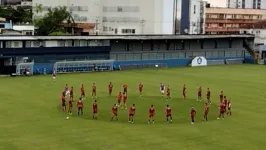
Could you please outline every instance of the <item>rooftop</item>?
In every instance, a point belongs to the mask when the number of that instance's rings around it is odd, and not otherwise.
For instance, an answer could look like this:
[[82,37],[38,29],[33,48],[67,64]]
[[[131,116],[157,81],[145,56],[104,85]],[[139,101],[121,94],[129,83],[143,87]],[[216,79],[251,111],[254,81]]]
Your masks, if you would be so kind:
[[178,39],[182,40],[191,39],[207,39],[226,38],[254,38],[254,35],[247,35],[243,34],[241,35],[102,35],[82,36],[1,36],[0,34],[0,40],[2,41],[29,40],[162,40],[167,39],[165,40]]

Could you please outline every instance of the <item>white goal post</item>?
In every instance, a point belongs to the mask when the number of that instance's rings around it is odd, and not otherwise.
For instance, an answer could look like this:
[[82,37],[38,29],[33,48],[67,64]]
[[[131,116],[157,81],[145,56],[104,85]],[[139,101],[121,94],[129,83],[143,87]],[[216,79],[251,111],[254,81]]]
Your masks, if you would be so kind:
[[84,61],[60,61],[55,63],[53,69],[56,73],[63,73],[80,72],[99,71],[104,71],[113,70],[114,64],[114,60],[88,60]]
[[16,75],[33,75],[34,67],[34,62],[29,62],[27,63],[20,63],[16,65]]

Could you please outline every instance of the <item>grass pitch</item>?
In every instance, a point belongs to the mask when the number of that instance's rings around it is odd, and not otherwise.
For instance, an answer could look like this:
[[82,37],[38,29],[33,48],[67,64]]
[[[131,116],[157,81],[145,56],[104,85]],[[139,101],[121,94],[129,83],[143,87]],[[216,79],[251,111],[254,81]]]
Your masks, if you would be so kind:
[[[153,70],[141,70],[76,74],[58,75],[55,83],[52,81],[51,76],[42,76],[7,78],[0,78],[0,150],[125,150],[209,150],[220,149],[235,150],[239,149],[244,150],[263,150],[266,137],[266,122],[265,95],[266,75],[265,66],[245,65],[237,65],[235,66],[221,66],[198,68],[177,68]],[[66,120],[67,114],[60,111],[60,95],[66,83],[74,87],[74,97],[78,98],[79,92],[80,84],[84,84],[88,98],[85,100],[84,117],[78,117],[75,109],[69,120]],[[115,95],[120,91],[123,83],[129,84],[128,96],[128,105],[136,103],[136,109],[135,124],[127,124],[128,110],[119,110],[119,122],[110,122],[111,112],[111,107],[116,101]],[[210,87],[212,94],[211,98],[213,103],[210,109],[209,122],[202,122],[204,103],[196,102],[197,90],[200,85],[203,89],[204,96],[205,98],[206,88]],[[232,106],[233,116],[227,117],[223,120],[217,120],[218,110],[219,92],[222,90],[232,101]],[[96,82],[97,86],[99,111],[98,121],[91,120],[91,108],[92,100],[89,96],[92,82]],[[170,85],[173,99],[167,102],[161,98],[159,91],[159,83],[162,82]],[[165,124],[164,108],[167,103],[171,105],[173,113],[173,124]],[[155,105],[156,111],[155,124],[147,124],[148,118],[148,109],[151,104]],[[190,124],[190,104],[194,104],[197,111],[195,126]],[[114,83],[114,96],[109,97],[107,91],[107,86],[110,81]],[[188,99],[183,101],[182,97],[182,89],[183,83],[187,85]],[[138,96],[138,82],[143,82],[144,86],[142,99]]]

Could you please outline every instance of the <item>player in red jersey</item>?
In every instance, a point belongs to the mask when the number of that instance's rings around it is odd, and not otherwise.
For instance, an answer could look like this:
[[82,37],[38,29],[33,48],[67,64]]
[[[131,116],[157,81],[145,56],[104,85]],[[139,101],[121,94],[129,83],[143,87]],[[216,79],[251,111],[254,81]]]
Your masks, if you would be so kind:
[[85,97],[85,92],[84,85],[82,83],[80,90],[81,94],[81,98],[84,99]]
[[224,96],[223,91],[221,91],[219,96],[220,98],[220,103],[224,102],[223,101]]
[[148,123],[151,123],[151,120],[154,125],[155,122],[154,121],[155,109],[153,105],[152,104],[149,110],[149,118]]
[[170,100],[171,98],[171,90],[169,85],[168,84],[166,91],[167,100]]
[[187,89],[185,84],[184,83],[183,90],[183,98],[186,99],[187,98],[186,93],[186,89]]
[[222,104],[221,102],[219,107],[220,111],[219,116],[217,119],[221,119],[220,118],[224,119],[224,115],[226,106],[225,107],[225,103],[223,100]]
[[83,103],[82,98],[79,98],[79,100],[77,102],[78,116],[81,115],[82,117],[83,113]]
[[113,88],[113,85],[111,81],[108,86],[108,90],[109,96],[111,96]]
[[232,115],[231,109],[232,105],[230,100],[228,100],[227,106],[228,112],[227,110],[227,115],[231,115],[230,116]]
[[136,108],[135,110],[135,104],[134,104],[130,107],[129,112],[129,117],[128,122],[130,123],[134,123],[134,117]]
[[172,120],[171,109],[169,105],[166,105],[165,113],[166,115],[166,123],[169,123],[169,119],[171,124],[172,122]]
[[74,91],[73,93],[73,85],[70,90],[70,98],[72,102],[74,98],[73,95]]
[[210,95],[211,97],[211,92],[209,88],[207,88],[207,94],[206,95],[207,99],[207,103],[210,104],[211,104]]
[[143,84],[140,82],[138,87],[140,96],[142,96],[142,94]]
[[228,101],[226,96],[224,96],[224,100],[223,100],[225,107],[225,113],[227,113],[227,105]]
[[71,116],[72,115],[72,111],[73,103],[73,98],[69,98],[69,103],[68,112]]
[[205,103],[204,115],[204,119],[203,117],[204,121],[208,121],[208,119],[209,107],[208,103]]
[[62,111],[66,111],[66,100],[65,93],[63,91],[61,98],[62,106],[61,104],[62,108]]
[[117,96],[118,106],[119,107],[120,107],[121,101],[123,97],[122,93],[120,91]]
[[128,86],[129,85],[125,84],[123,86],[123,93],[126,93],[127,95],[127,90]]
[[96,98],[96,84],[94,82],[92,85],[92,98]]
[[190,113],[191,119],[191,124],[194,124],[195,123],[195,119],[196,111],[193,106],[192,104]]
[[199,86],[198,93],[197,101],[201,101],[202,97],[202,88],[200,87]]
[[92,105],[92,109],[93,113],[92,111],[93,115],[92,118],[97,120],[98,108],[97,101],[95,100]]
[[111,120],[112,122],[115,117],[117,122],[118,120],[118,109],[116,104],[114,104],[114,106],[112,108],[112,116]]
[[122,109],[127,109],[126,100],[127,102],[127,94],[125,93],[123,93],[122,98],[123,100]]

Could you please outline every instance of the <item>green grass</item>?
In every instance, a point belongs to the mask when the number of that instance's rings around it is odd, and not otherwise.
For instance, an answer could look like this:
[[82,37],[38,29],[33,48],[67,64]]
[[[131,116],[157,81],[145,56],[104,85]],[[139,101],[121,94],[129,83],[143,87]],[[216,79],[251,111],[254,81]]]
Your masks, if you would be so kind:
[[[142,70],[77,74],[58,75],[56,82],[52,82],[51,76],[43,76],[8,78],[0,78],[0,150],[6,150],[123,150],[125,149],[132,150],[212,150],[217,149],[238,150],[254,150],[265,149],[264,145],[266,137],[266,122],[265,95],[266,75],[265,66],[247,65],[233,65],[231,66],[219,66],[199,68],[176,68],[156,70]],[[76,109],[70,119],[66,120],[67,115],[60,110],[60,94],[65,84],[73,85],[75,89],[75,96],[79,95],[80,84],[84,83],[88,96],[91,88],[91,83],[95,81],[97,84],[98,99],[99,107],[99,117],[97,121],[91,119],[91,106],[92,100],[89,96],[85,101],[84,116],[79,118],[76,114]],[[116,101],[115,95],[111,97],[107,96],[107,86],[109,81],[113,81],[115,94],[120,90],[123,83],[129,84],[129,97],[128,104],[136,103],[136,109],[135,124],[127,124],[127,118],[128,111],[123,110],[119,110],[119,122],[110,122],[111,112],[111,107]],[[171,86],[173,99],[168,103],[171,105],[173,113],[173,124],[165,124],[164,109],[167,102],[161,98],[159,91],[159,83],[162,82]],[[204,96],[207,87],[211,88],[213,105],[212,103],[210,110],[209,122],[202,122],[204,104],[196,102],[197,87],[202,86],[204,90]],[[225,94],[232,99],[233,112],[233,116],[227,117],[223,120],[216,120],[218,113],[219,90],[224,90]],[[150,104],[154,104],[156,109],[155,124],[147,124],[148,114]],[[195,125],[191,125],[189,115],[191,104],[194,104],[197,111],[196,121]],[[139,98],[137,87],[140,81],[144,83],[144,94],[143,98]],[[182,100],[182,85],[186,83],[188,90],[188,100]]]

